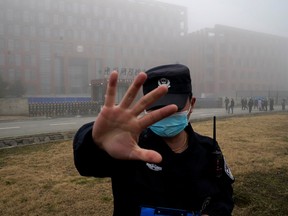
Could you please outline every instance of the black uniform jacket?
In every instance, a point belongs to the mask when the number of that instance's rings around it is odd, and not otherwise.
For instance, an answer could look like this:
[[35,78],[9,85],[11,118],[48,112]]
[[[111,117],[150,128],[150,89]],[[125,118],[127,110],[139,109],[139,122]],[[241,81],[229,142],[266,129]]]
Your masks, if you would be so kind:
[[[198,211],[203,210],[202,212],[210,215],[225,216],[231,215],[233,207],[233,202],[232,195],[233,191],[232,186],[234,179],[227,165],[217,144],[211,138],[197,134],[193,130],[190,124],[185,129],[189,135],[189,147],[183,152],[178,154],[173,152],[163,140],[149,129],[145,130],[141,135],[139,139],[139,146],[143,148],[155,150],[161,154],[163,159],[161,163],[157,164],[153,164],[142,161],[122,160],[116,160],[111,157],[104,151],[98,148],[92,139],[92,130],[93,122],[82,126],[75,135],[74,142],[74,159],[75,165],[80,174],[84,176],[105,177],[111,177],[114,200],[114,216],[135,216],[139,215],[141,205],[142,206],[163,207],[181,209],[192,211]],[[215,150],[220,152],[220,156],[215,154]]]

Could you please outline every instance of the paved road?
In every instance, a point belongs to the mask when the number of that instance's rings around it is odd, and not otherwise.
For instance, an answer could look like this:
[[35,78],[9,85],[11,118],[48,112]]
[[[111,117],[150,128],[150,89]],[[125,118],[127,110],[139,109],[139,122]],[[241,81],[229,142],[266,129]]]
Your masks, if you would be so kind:
[[[31,118],[7,120],[0,120],[0,138],[24,136],[25,135],[32,135],[37,134],[58,132],[73,131],[78,129],[82,125],[88,122],[95,120],[95,117],[85,117],[77,116],[79,117],[61,118]],[[212,109],[194,109],[194,110],[191,116],[191,120],[197,120],[205,118],[211,118],[211,122],[213,116],[220,117],[231,115],[232,114],[227,114],[223,108],[219,109],[210,108]],[[234,115],[243,115],[248,114],[248,110],[242,110],[239,108],[235,108]],[[275,111],[280,111],[280,107],[275,107]],[[253,110],[252,113],[258,113],[258,110]]]

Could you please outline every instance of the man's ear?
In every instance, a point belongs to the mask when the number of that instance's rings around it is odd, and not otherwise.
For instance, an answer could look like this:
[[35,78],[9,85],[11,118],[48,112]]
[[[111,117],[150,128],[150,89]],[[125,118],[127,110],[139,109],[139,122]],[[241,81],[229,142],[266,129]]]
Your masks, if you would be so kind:
[[188,114],[190,117],[190,115],[192,112],[193,111],[196,100],[196,98],[194,97],[192,97],[190,103],[190,109]]
[[191,102],[191,106],[193,109],[196,102],[196,98],[194,97],[192,97]]

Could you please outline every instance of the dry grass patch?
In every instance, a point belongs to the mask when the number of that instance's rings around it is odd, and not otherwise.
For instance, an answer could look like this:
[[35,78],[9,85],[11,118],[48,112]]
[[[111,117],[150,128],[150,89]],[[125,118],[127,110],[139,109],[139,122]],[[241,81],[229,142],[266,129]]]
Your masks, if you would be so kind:
[[[113,207],[113,200],[109,179],[100,179],[81,177],[76,171],[73,163],[72,146],[71,142],[64,142],[4,149],[0,149],[0,215],[89,215],[104,216],[112,215]],[[233,216],[260,215],[288,215],[288,191],[287,187],[288,177],[288,117],[287,113],[258,116],[249,116],[217,120],[217,139],[236,178],[234,186],[236,207]],[[196,132],[212,136],[212,120],[192,123]]]
[[0,215],[106,215],[112,215],[111,207],[112,197],[109,179],[104,179],[86,178],[79,176],[74,167],[72,153],[72,146],[71,142],[66,142],[62,143],[55,143],[49,144],[28,146],[17,148],[1,150],[0,155],[1,159],[0,164]]
[[[286,112],[281,114],[274,114],[258,116],[248,116],[229,119],[224,119],[217,122],[217,140],[223,151],[226,159],[236,179],[234,186],[236,207],[235,205],[234,215],[238,216],[257,215],[288,215],[288,186],[287,188],[288,177],[288,116]],[[207,135],[212,135],[212,122],[202,122],[199,124],[195,124],[194,129]]]

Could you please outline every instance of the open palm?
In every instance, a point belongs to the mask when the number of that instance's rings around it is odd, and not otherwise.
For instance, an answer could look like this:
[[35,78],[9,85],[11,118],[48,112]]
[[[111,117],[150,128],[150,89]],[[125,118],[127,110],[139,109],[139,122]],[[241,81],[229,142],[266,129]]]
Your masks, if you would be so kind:
[[119,105],[115,105],[115,101],[117,86],[118,73],[114,70],[110,76],[106,92],[104,105],[93,126],[92,136],[95,143],[113,157],[118,159],[133,160],[142,160],[155,163],[159,162],[163,159],[160,154],[154,151],[140,148],[137,143],[141,131],[150,125],[176,112],[178,107],[175,105],[170,105],[151,112],[141,117],[138,116],[150,105],[162,96],[168,91],[166,86],[160,86],[144,96],[132,106],[132,104],[136,97],[138,92],[148,76],[142,72],[136,77],[124,96]]

